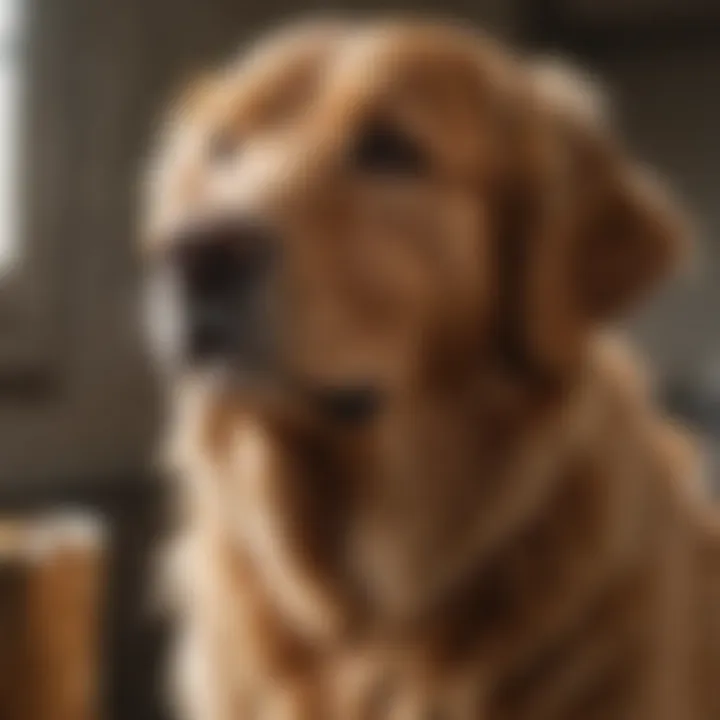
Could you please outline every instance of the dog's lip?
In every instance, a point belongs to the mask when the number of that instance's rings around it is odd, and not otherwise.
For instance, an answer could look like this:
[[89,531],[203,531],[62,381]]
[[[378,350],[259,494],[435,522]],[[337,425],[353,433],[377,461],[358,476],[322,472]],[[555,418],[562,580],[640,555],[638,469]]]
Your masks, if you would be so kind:
[[317,376],[311,373],[287,373],[281,382],[281,391],[316,415],[328,420],[350,425],[361,424],[374,418],[381,409],[385,400],[385,393],[378,382],[361,374],[344,377]]
[[308,386],[305,392],[312,405],[327,418],[340,423],[353,425],[364,423],[375,417],[382,408],[384,397],[382,392],[376,384],[369,382],[354,382],[350,383],[317,384]]

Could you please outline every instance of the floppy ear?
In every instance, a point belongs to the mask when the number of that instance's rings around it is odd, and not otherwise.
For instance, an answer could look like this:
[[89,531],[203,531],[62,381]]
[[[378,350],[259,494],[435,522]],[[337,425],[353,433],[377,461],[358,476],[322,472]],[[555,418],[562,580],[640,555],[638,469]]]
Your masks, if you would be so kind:
[[564,165],[558,180],[565,199],[573,276],[580,309],[588,319],[601,321],[617,317],[648,291],[674,267],[684,246],[685,228],[674,200],[651,171],[633,160],[620,144],[612,130],[607,101],[596,84],[578,72],[555,62],[546,62],[535,66],[535,87],[551,116]]
[[580,217],[576,229],[576,270],[577,292],[587,319],[601,321],[616,318],[642,298],[677,265],[685,246],[686,233],[685,224],[672,198],[650,171],[625,161],[619,160],[600,172],[599,185],[585,202],[578,200]]
[[649,170],[644,169],[621,148],[607,125],[604,106],[584,77],[556,66],[536,68],[534,79],[538,111],[545,117],[538,122],[547,133],[544,139],[544,171],[535,173],[536,204],[539,208],[534,235],[528,242],[526,262],[527,280],[525,303],[529,341],[543,363],[557,364],[580,350],[582,340],[597,325],[618,319],[649,292],[676,266],[685,246],[685,221],[672,199]]

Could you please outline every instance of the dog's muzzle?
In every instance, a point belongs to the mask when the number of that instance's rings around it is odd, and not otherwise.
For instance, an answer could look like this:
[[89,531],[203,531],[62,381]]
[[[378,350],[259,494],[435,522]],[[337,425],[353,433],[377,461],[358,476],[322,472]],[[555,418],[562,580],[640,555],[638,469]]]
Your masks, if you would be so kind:
[[266,369],[273,361],[273,323],[270,310],[271,288],[277,262],[277,240],[267,229],[255,224],[237,221],[194,227],[183,231],[173,240],[169,271],[176,286],[175,293],[179,316],[179,326],[177,342],[183,363],[192,367],[222,364],[245,370]]
[[185,230],[171,240],[171,251],[152,279],[149,312],[153,345],[160,359],[173,366],[192,371],[208,371],[246,390],[280,392],[302,402],[329,420],[351,425],[362,424],[376,415],[382,403],[382,395],[372,383],[349,380],[345,383],[326,385],[309,378],[301,379],[280,358],[278,335],[278,319],[273,300],[277,296],[278,260],[278,238],[260,225],[235,221],[194,227]]

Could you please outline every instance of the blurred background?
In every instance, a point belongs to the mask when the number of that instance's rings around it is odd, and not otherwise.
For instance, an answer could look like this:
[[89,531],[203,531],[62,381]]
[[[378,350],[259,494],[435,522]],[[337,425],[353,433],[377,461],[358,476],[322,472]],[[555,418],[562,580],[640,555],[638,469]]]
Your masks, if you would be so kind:
[[[149,466],[162,416],[138,321],[138,264],[133,247],[138,174],[163,106],[191,74],[233,52],[264,29],[298,15],[348,9],[428,11],[463,18],[539,50],[560,52],[595,71],[611,89],[619,121],[634,150],[671,179],[698,219],[699,251],[695,268],[672,285],[633,321],[632,331],[654,360],[664,401],[701,431],[711,457],[720,457],[720,247],[720,181],[720,2],[709,0],[411,0],[388,5],[380,0],[346,0],[337,4],[288,0],[0,0],[0,517],[70,509],[101,518],[107,554],[101,596],[102,711],[96,717],[140,720],[166,717],[158,691],[163,630],[147,611],[147,551],[162,524],[162,491]],[[2,570],[2,553],[12,557],[18,539],[4,543],[0,520],[0,656],[24,604],[8,600],[18,583]],[[31,714],[9,709],[13,683],[0,658],[0,720],[23,720]],[[38,711],[32,718],[62,720]]]

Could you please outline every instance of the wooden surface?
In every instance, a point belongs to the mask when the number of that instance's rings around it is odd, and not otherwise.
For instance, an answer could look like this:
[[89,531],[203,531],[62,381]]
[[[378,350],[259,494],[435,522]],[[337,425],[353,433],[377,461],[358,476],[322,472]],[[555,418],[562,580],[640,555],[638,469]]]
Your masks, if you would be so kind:
[[98,521],[82,516],[55,515],[22,519],[0,519],[0,720],[95,720],[98,716],[102,664],[100,635],[102,587],[104,583],[105,545],[102,529]]

